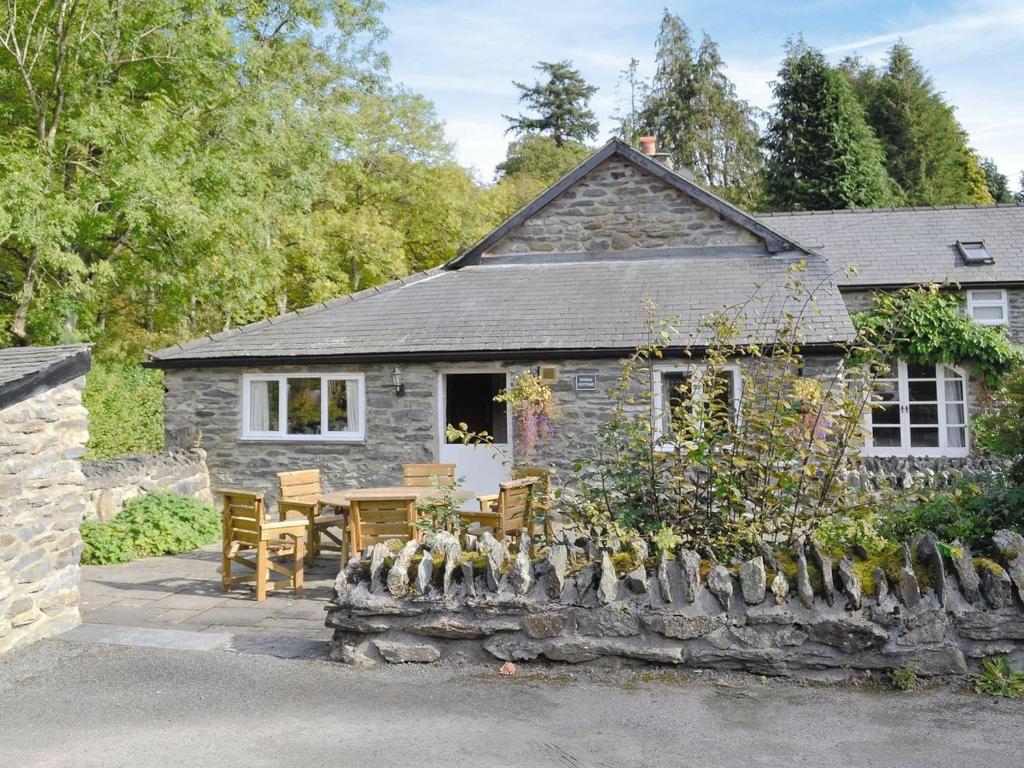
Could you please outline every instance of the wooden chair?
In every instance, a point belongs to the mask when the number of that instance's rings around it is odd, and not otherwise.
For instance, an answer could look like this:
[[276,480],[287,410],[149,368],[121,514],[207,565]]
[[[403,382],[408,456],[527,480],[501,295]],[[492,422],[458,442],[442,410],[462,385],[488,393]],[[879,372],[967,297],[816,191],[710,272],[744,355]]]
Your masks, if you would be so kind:
[[410,495],[405,497],[393,498],[369,498],[350,501],[349,520],[351,551],[358,553],[375,544],[397,539],[405,542],[420,536],[415,524],[417,519],[416,496]]
[[[320,473],[319,469],[312,469],[277,473],[279,488],[279,519],[283,520],[301,517],[307,522],[307,563],[311,565],[323,550],[338,551],[342,553],[342,561],[345,562],[345,551],[344,530],[347,520],[346,513],[329,514],[317,503],[321,492]],[[323,544],[323,537],[327,538],[331,543]],[[337,529],[337,534],[331,529]]]
[[534,478],[538,481],[534,487],[532,505],[535,519],[538,518],[543,521],[545,532],[549,538],[553,538],[553,530],[551,516],[552,482],[553,472],[551,468],[536,466],[513,467],[512,474],[512,479]]
[[464,527],[476,522],[482,527],[493,529],[496,538],[502,540],[506,537],[515,536],[524,528],[532,536],[534,532],[534,511],[533,506],[534,486],[539,482],[537,478],[529,477],[499,483],[499,494],[478,497],[481,510],[461,512],[460,517]]
[[454,485],[455,481],[456,464],[403,464],[403,485],[407,487],[426,486],[432,486],[435,476],[440,484]]
[[[270,580],[271,572],[287,577],[287,585],[301,597],[303,589],[303,563],[305,547],[306,522],[297,520],[265,521],[264,494],[234,489],[221,489],[216,492],[224,497],[223,521],[222,591],[227,591],[235,584],[255,581],[257,601],[265,600],[268,591],[280,588],[283,582]],[[232,576],[232,563],[253,570],[253,574]],[[270,558],[293,558],[292,568],[283,562],[276,562]],[[242,556],[255,550],[255,561]]]

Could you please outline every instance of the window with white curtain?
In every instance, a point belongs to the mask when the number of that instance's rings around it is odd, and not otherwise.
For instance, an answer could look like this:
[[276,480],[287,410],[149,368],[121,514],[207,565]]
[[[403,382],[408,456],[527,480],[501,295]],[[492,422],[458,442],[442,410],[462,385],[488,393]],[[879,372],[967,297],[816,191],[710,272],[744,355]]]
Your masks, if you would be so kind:
[[364,414],[365,410],[364,377],[362,373],[303,373],[299,374],[247,374],[243,376],[242,417],[242,437],[251,439],[337,441],[362,441],[365,437]]
[[987,325],[1005,325],[1008,321],[1008,303],[1006,290],[1001,289],[977,289],[967,291],[967,310],[972,319],[979,323]]
[[870,409],[867,418],[868,436],[865,447],[865,454],[880,456],[966,456],[968,451],[967,377],[961,369],[948,365],[924,365],[900,361],[894,364],[888,376],[876,382],[875,390],[877,407]]

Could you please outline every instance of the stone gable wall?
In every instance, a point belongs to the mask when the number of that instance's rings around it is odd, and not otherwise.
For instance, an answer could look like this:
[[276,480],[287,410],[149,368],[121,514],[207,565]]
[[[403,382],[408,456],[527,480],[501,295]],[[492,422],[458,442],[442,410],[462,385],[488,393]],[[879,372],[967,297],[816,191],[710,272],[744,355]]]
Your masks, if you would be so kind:
[[0,655],[16,647],[66,630],[81,622],[78,607],[79,559],[82,546],[78,528],[87,510],[86,482],[80,461],[88,435],[88,415],[81,401],[84,377],[78,378],[0,410]]
[[761,244],[761,240],[747,230],[737,226],[632,163],[620,158],[614,158],[603,163],[490,249],[489,254],[540,252],[588,252],[621,251],[642,248],[678,248]]

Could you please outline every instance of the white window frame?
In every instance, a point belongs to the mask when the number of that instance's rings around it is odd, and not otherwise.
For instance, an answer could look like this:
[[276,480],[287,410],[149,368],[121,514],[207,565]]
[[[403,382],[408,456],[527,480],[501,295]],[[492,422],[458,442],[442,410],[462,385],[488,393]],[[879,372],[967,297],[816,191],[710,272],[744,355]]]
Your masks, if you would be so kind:
[[[1009,321],[1008,295],[1006,289],[986,288],[967,290],[966,303],[968,315],[976,322],[985,325],[1007,325]],[[1002,319],[998,320],[992,319],[976,319],[974,310],[978,307],[1000,307],[1002,311]],[[996,291],[997,289],[1001,296],[997,299],[976,298],[975,294],[980,291]]]
[[[703,364],[689,364],[685,365],[656,365],[652,374],[652,402],[655,421],[654,430],[655,441],[660,441],[664,435],[663,428],[665,415],[664,408],[663,375],[677,373],[689,374],[692,378],[692,392],[699,397],[703,393],[702,378],[711,366]],[[717,371],[729,374],[732,378],[734,396],[732,405],[735,418],[740,419],[742,396],[742,368],[737,364],[718,366]],[[672,450],[670,445],[661,445],[661,450]]]
[[[364,442],[366,432],[365,409],[365,375],[360,372],[295,372],[274,374],[242,374],[241,440],[287,442],[334,442],[351,443]],[[299,379],[320,378],[321,394],[321,432],[317,434],[287,434],[287,382],[288,378]],[[358,430],[327,431],[328,413],[327,387],[331,381],[357,381],[357,396],[355,405]],[[279,427],[278,431],[254,431],[249,428],[251,422],[250,383],[258,381],[275,381],[279,383],[278,421]]]
[[[909,375],[906,361],[899,360],[894,369],[895,376],[890,374],[886,379],[895,378],[897,387],[897,400],[893,403],[898,405],[900,414],[900,425],[879,425],[900,429],[901,446],[873,446],[873,408],[868,408],[865,417],[866,436],[862,454],[868,456],[891,457],[967,457],[970,453],[971,435],[969,410],[970,396],[969,390],[970,380],[965,369],[956,365],[940,363],[934,366],[935,370],[939,443],[939,447],[911,447],[910,431],[911,427],[909,406],[920,401],[909,401]],[[943,367],[949,368],[961,377],[963,385],[964,433],[964,446],[948,446],[946,403],[956,403],[961,401],[946,401],[944,381],[939,370]]]

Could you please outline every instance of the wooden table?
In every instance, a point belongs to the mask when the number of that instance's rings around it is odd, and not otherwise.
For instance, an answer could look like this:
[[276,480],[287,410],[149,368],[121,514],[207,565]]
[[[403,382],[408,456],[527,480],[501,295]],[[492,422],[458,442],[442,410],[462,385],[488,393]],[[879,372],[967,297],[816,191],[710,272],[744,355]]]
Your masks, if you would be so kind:
[[[323,494],[319,496],[318,503],[321,508],[329,506],[338,509],[348,508],[350,500],[381,499],[396,500],[413,498],[417,501],[439,497],[444,489],[432,486],[387,486],[353,489]],[[453,493],[454,499],[460,503],[474,498],[474,494],[469,491],[455,489]]]

